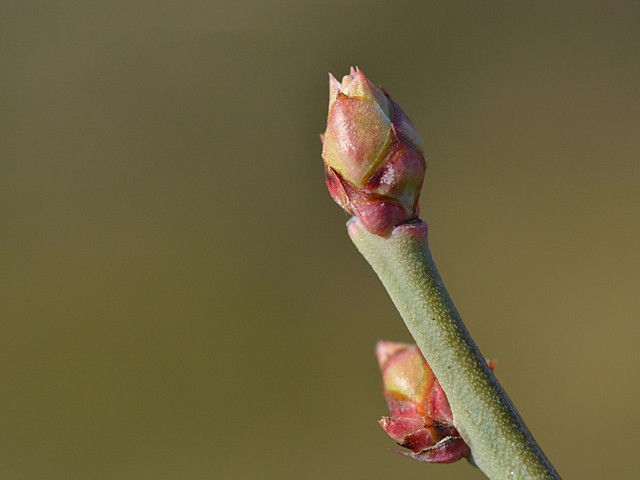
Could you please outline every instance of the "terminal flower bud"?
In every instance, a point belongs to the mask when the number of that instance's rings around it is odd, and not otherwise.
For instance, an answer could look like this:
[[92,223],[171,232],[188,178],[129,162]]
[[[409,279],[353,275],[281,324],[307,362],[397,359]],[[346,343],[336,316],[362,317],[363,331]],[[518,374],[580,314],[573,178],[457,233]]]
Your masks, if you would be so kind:
[[[434,463],[451,463],[463,458],[470,458],[471,451],[454,426],[452,413],[445,393],[431,369],[416,345],[384,341],[379,341],[376,347],[376,354],[383,378],[384,394],[391,416],[382,418],[379,422],[383,429],[400,445],[407,448],[410,452],[400,452],[420,461]],[[489,362],[490,368],[494,369],[494,362]]]
[[401,109],[384,90],[373,85],[359,69],[353,69],[339,83],[330,73],[330,98],[326,132],[321,137],[323,141],[323,157],[328,188],[335,201],[350,214],[358,216],[366,229],[377,235],[388,237],[395,226],[418,216],[420,191],[425,173],[424,146],[412,123]]

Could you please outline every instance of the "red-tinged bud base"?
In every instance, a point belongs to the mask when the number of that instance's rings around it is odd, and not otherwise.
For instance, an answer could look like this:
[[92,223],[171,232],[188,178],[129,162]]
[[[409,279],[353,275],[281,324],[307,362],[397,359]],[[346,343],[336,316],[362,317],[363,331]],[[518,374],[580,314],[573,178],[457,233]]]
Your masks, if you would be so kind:
[[444,464],[453,463],[463,458],[469,458],[471,453],[467,444],[460,437],[447,437],[433,446],[419,452],[413,451],[399,451],[399,453],[419,461],[431,463]]
[[390,236],[393,228],[402,223],[417,217],[418,211],[417,201],[413,211],[409,212],[399,201],[387,196],[356,188],[343,178],[340,174],[330,167],[326,167],[325,170],[327,187],[333,199],[345,210],[351,214],[357,216],[368,231],[385,238]]
[[432,463],[451,463],[470,456],[470,449],[452,425],[438,424],[427,425],[423,417],[382,417],[379,422],[382,428],[401,446],[407,448],[410,452],[402,451],[398,452],[420,461]]

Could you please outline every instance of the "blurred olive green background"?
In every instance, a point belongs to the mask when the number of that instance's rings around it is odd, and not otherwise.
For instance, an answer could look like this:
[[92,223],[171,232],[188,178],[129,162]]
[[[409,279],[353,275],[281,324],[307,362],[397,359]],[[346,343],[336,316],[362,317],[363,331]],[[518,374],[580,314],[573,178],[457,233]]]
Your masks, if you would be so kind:
[[0,5],[0,478],[13,480],[244,479],[377,479],[400,478],[479,479],[484,477],[464,462],[448,466],[423,465],[388,452],[394,445],[375,422],[386,412],[372,346],[377,339],[410,340],[382,286],[344,233],[345,218],[325,190],[318,135],[325,127],[328,71],[342,75],[358,64],[373,81],[386,87],[412,118],[428,145],[429,168],[422,200],[422,216],[430,222],[432,250],[455,301],[485,355],[499,360],[497,374],[548,455],[566,479],[638,478],[640,286],[639,223],[640,193],[640,3],[632,2],[219,1],[4,1]]

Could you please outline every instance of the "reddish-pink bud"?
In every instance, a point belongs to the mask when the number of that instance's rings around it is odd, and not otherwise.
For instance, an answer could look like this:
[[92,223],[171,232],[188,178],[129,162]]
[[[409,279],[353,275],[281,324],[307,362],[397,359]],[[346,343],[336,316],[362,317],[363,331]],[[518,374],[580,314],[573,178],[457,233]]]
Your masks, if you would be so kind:
[[[408,449],[404,454],[421,461],[433,463],[451,463],[463,458],[469,458],[471,452],[453,424],[453,418],[447,397],[436,377],[416,345],[383,341],[379,341],[376,347],[376,354],[383,378],[384,394],[391,416],[382,418],[379,423],[385,431],[400,445]],[[494,363],[489,361],[489,366],[493,369]]]
[[349,74],[340,83],[330,74],[330,98],[326,132],[323,136],[323,157],[328,188],[335,201],[349,213],[358,216],[367,230],[381,236],[389,236],[394,227],[418,216],[420,191],[423,181],[426,167],[423,144],[410,120],[385,91],[372,84],[360,70],[352,68]]

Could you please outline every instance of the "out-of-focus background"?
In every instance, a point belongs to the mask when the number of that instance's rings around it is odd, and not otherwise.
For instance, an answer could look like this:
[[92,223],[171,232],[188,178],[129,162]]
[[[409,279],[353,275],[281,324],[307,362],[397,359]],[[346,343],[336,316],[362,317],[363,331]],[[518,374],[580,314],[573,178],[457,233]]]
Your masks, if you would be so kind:
[[373,350],[376,339],[410,340],[402,322],[373,272],[359,255],[344,232],[345,216],[331,201],[324,184],[318,134],[325,128],[328,71],[341,77],[354,64],[389,91],[411,117],[427,144],[429,169],[421,203],[436,260],[462,315],[486,357],[499,359],[497,374],[548,456],[566,479],[638,478],[640,286],[640,134],[640,4],[634,2],[236,1],[125,1],[53,2],[4,0],[0,5],[0,478],[13,480],[290,479],[484,478],[464,462],[446,466],[425,465],[388,452],[395,446],[375,422],[386,412]]

